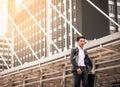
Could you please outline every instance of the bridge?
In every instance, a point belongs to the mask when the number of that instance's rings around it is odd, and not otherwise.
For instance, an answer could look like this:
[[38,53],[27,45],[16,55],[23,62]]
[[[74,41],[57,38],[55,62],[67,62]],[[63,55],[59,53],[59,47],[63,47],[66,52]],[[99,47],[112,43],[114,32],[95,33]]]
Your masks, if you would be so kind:
[[[0,72],[0,87],[73,87],[73,80],[71,71],[70,54],[70,50],[68,50],[65,52],[59,53],[49,57],[43,58],[40,59],[26,64],[9,69],[2,72]],[[115,87],[119,87],[120,77],[120,32],[118,32],[92,41],[90,41],[85,45],[85,49],[86,49],[94,65],[93,72],[95,75],[95,87],[111,87],[112,84],[118,83],[118,86]]]

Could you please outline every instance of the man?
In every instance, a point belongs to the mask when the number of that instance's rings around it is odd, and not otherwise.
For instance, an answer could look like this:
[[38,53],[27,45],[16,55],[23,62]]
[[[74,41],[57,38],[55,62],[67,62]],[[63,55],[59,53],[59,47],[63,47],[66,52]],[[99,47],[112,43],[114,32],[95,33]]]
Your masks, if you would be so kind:
[[88,84],[88,73],[91,72],[92,68],[92,66],[93,66],[91,61],[90,60],[89,56],[87,55],[86,50],[85,52],[83,48],[85,44],[85,37],[83,36],[81,36],[77,38],[77,47],[72,48],[71,53],[71,57],[72,69],[74,81],[74,87],[80,87],[80,82],[82,79],[82,83],[83,87],[89,87]]

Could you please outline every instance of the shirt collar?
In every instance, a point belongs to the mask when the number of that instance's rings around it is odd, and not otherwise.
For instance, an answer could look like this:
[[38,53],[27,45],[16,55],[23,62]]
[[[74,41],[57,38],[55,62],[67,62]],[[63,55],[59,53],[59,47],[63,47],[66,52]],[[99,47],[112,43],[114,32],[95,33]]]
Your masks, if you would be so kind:
[[84,48],[81,48],[78,44],[77,46],[79,50],[84,50]]

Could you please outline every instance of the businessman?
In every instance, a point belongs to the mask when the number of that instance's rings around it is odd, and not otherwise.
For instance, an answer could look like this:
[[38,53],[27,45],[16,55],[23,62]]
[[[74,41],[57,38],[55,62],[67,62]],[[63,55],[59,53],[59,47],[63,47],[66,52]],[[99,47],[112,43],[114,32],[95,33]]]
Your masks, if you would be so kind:
[[72,68],[74,83],[74,87],[80,87],[80,83],[82,79],[82,83],[83,87],[89,87],[88,84],[88,73],[91,72],[93,66],[91,61],[88,55],[87,54],[86,50],[85,52],[83,48],[85,44],[85,37],[83,36],[81,36],[77,38],[77,47],[72,48],[71,53],[71,58]]

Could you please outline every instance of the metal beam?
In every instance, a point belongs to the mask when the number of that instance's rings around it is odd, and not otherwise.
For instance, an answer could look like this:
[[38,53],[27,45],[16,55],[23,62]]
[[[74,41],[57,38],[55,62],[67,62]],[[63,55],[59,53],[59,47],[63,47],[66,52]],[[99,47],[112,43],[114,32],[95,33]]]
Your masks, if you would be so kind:
[[94,48],[98,47],[96,46],[104,45],[110,43],[108,44],[114,43],[114,41],[120,40],[120,32],[116,32],[118,33],[111,34],[101,38],[91,41],[88,42],[85,46],[86,50],[88,50],[88,51],[93,49]]
[[[70,5],[70,39],[71,47],[70,48],[74,47],[73,46],[73,38],[72,25],[72,0],[69,0],[69,5],[70,3],[69,7]],[[67,3],[66,2],[66,4],[67,4]]]
[[110,17],[103,11],[93,3],[91,3],[93,2],[89,0],[85,0],[96,9],[101,13],[112,22],[120,28],[120,25]]
[[37,60],[39,60],[38,56],[36,54],[29,43],[28,42],[25,38],[22,33],[19,29],[10,15],[8,13],[8,16],[15,28],[19,33],[20,34],[22,38],[28,46],[32,52],[34,56],[35,56]]
[[103,49],[110,51],[114,53],[118,54],[120,53],[116,50],[113,50],[106,47],[107,46],[112,47],[109,45],[115,44],[120,42],[120,40],[116,41],[118,42],[114,41],[117,43],[106,44],[108,45],[103,45]]
[[115,54],[111,55],[108,55],[104,57],[100,57],[93,59],[94,61],[98,60],[105,59],[112,57],[112,58],[120,56],[119,54]]
[[120,68],[120,65],[113,65],[115,66],[110,66],[102,68],[96,69],[95,68],[95,72],[106,70],[116,68]]
[[52,40],[49,36],[45,31],[45,30],[37,21],[34,17],[25,6],[24,4],[21,4],[22,6],[25,10],[30,16],[39,28],[39,30],[40,28],[47,37],[51,43],[52,43],[59,53],[61,52],[59,48],[57,46]]
[[[102,49],[101,48],[98,48],[101,49],[100,51],[97,49],[92,52],[95,52],[95,54],[92,55],[90,55],[90,57],[101,56],[103,54],[111,53],[112,51],[111,50],[105,50],[105,51],[102,51]],[[101,52],[102,51],[102,52]],[[115,52],[114,53],[115,53]]]
[[39,59],[41,60],[36,60],[32,62],[26,63],[28,64],[23,64],[22,66],[18,66],[2,72],[0,72],[0,77],[2,75],[6,75],[10,73],[22,71],[24,69],[30,68],[31,67],[38,66],[38,68],[40,63],[42,65],[48,63],[48,62],[52,63],[52,61],[63,59],[61,60],[65,60],[64,57],[65,56],[70,54],[70,50],[68,51],[57,54],[54,55],[49,57],[43,58]]
[[[18,66],[8,70],[1,72],[0,71],[0,76],[10,75],[11,74],[17,72],[21,72],[19,71],[25,70],[36,67],[39,67],[39,64],[41,64],[41,66],[45,64],[54,62],[55,61],[61,60],[65,60],[64,56],[69,56],[70,54],[70,50],[68,50],[66,51],[61,53],[55,54],[49,57],[43,58],[42,58],[39,60],[34,61],[26,64],[21,65],[23,66]],[[111,43],[111,41],[116,41],[120,39],[120,32],[114,34],[98,39],[98,41],[97,39],[95,44],[95,41],[88,42],[89,43],[85,44],[89,46],[85,48],[87,49],[91,48],[89,49],[94,48],[95,48],[97,44],[104,44],[102,43],[107,44]],[[69,58],[71,57],[66,57]]]
[[21,66],[22,64],[22,63],[20,59],[17,55],[13,48],[12,47],[8,40],[5,36],[4,34],[3,37],[6,41],[14,54]]
[[115,59],[111,59],[111,58],[110,56],[110,60],[108,60],[101,62],[95,63],[95,65],[99,65],[111,62],[117,61],[118,60],[119,62],[120,58]]
[[1,53],[0,51],[0,55],[4,63],[9,70],[9,67]]
[[75,30],[76,33],[77,31],[77,34],[81,36],[82,34],[72,25],[70,21],[69,22],[65,16],[63,16],[63,14],[50,2],[52,1],[48,0],[47,1],[51,6],[52,7],[53,7],[55,11],[57,11],[59,15],[61,15],[62,18]]
[[[68,39],[67,35],[67,31],[66,27],[67,29],[67,24],[65,20],[65,26],[64,24],[65,30],[65,50],[67,50],[67,37]],[[64,0],[64,10],[65,14],[63,15],[65,15],[65,19],[67,19],[66,11],[67,13],[66,8],[66,0]],[[59,15],[60,15],[60,14],[59,13]]]

